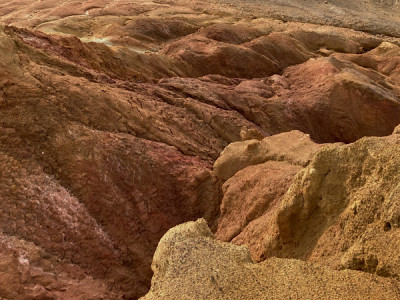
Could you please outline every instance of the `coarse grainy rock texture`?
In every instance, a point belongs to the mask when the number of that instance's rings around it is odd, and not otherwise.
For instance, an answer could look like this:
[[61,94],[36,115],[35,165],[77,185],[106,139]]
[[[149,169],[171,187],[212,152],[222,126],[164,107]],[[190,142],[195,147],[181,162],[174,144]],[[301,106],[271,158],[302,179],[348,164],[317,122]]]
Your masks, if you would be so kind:
[[283,161],[296,166],[305,166],[309,161],[314,153],[322,147],[314,142],[310,138],[310,136],[299,131],[291,131],[291,132],[274,135],[260,140],[253,139],[249,140],[232,143],[225,148],[214,164],[214,171],[217,176],[223,180],[229,179],[239,171],[249,166],[254,165],[261,164],[268,161]]
[[[0,236],[4,241],[5,274],[0,280],[0,297],[17,300],[22,297],[54,299],[135,299],[146,294],[153,274],[150,265],[159,240],[173,226],[203,217],[220,239],[248,245],[254,260],[263,260],[272,255],[316,260],[334,268],[351,268],[393,277],[397,277],[396,237],[396,206],[391,206],[397,192],[389,176],[380,178],[378,170],[396,163],[385,157],[363,168],[355,150],[364,140],[345,146],[339,143],[352,143],[366,136],[386,136],[398,131],[400,120],[400,38],[396,28],[398,5],[366,1],[363,20],[359,18],[360,1],[349,3],[339,0],[323,4],[312,1],[246,1],[246,7],[236,1],[96,0],[73,1],[43,0],[2,0],[0,7]],[[309,179],[319,190],[304,199],[311,199],[310,215],[296,208],[301,179],[328,148],[333,170],[342,164],[339,180],[324,187],[317,175]],[[394,135],[365,148],[365,159],[389,152]],[[331,238],[323,232],[333,224],[349,228]],[[353,203],[358,215],[349,221],[340,221]],[[335,202],[334,209],[318,198],[325,190]],[[353,193],[366,193],[371,190],[371,201],[353,199]],[[335,191],[334,183],[342,186],[341,193]],[[351,176],[362,180],[355,185]]]
[[0,293],[3,299],[95,299],[103,298],[108,299],[115,299],[117,295],[107,291],[107,287],[100,281],[87,276],[81,268],[60,262],[53,256],[31,242],[11,236],[0,234],[0,253],[1,265],[0,272]]
[[400,125],[398,126],[394,129],[393,134],[400,134]]
[[[302,259],[326,265],[334,269],[350,269],[359,270],[387,277],[400,278],[400,262],[397,250],[400,246],[399,223],[400,217],[399,176],[400,162],[398,154],[400,150],[400,137],[396,132],[392,135],[382,138],[373,137],[363,138],[352,144],[346,145],[338,144],[326,145],[318,150],[305,168],[291,164],[287,160],[260,162],[243,168],[224,183],[220,218],[216,235],[219,239],[249,246],[254,259],[259,261],[271,256]],[[289,138],[287,148],[293,145]],[[242,157],[246,160],[246,153],[241,153]],[[262,142],[274,137],[265,138]]]
[[114,282],[114,289],[132,295],[145,292],[145,280],[151,276],[146,267],[150,265],[152,254],[158,240],[168,228],[185,220],[194,218],[199,215],[207,215],[211,223],[218,211],[218,183],[209,170],[209,165],[194,157],[184,156],[172,147],[126,135],[98,132],[80,126],[67,128],[69,135],[61,137],[59,132],[47,137],[46,147],[38,150],[38,154],[29,146],[29,139],[7,140],[6,130],[2,130],[2,149],[6,148],[4,143],[17,148],[9,148],[0,154],[0,160],[3,167],[1,174],[1,227],[4,233],[22,238],[41,246],[44,255],[53,256],[67,265],[78,266],[90,275],[103,280],[107,283]]
[[250,248],[253,258],[261,260],[265,257],[263,244],[263,240],[265,236],[273,235],[276,228],[272,222],[275,220],[281,200],[292,183],[297,172],[301,170],[301,166],[293,165],[284,161],[272,161],[246,167],[240,171],[224,183],[223,188],[224,197],[223,195],[220,211],[221,213],[218,224],[218,229],[216,233],[217,238],[223,241],[230,241],[236,244],[245,244]]
[[216,235],[218,239],[248,246],[254,259],[261,260],[265,257],[264,238],[275,234],[276,227],[274,223],[283,197],[294,180],[297,173],[308,164],[313,156],[323,146],[313,142],[309,136],[298,131],[293,131],[264,138],[260,141],[253,140],[233,143],[226,147],[214,165],[214,173],[227,182],[222,185],[223,196],[221,204],[220,213]]
[[301,258],[326,264],[336,268],[349,268],[398,278],[400,274],[400,260],[396,250],[400,246],[399,223],[400,209],[399,200],[399,174],[400,162],[398,154],[400,150],[400,139],[397,134],[384,138],[364,138],[351,145],[327,147],[317,153],[309,165],[298,174],[281,203],[280,211],[277,216],[277,223],[279,230],[279,236],[267,246],[270,255]]
[[161,240],[155,253],[152,265],[154,274],[150,291],[142,300],[159,299],[303,299],[313,298],[326,299],[399,299],[399,281],[387,279],[357,271],[335,271],[323,266],[292,259],[271,258],[261,263],[253,263],[247,248],[218,241],[214,237],[204,220],[200,219],[196,222],[188,222],[170,229]]

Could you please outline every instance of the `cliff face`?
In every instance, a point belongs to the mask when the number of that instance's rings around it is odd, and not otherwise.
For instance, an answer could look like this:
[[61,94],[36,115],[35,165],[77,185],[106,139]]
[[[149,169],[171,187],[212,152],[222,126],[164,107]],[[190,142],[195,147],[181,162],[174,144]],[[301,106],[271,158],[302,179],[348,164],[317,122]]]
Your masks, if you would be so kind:
[[[173,226],[203,217],[219,240],[248,246],[253,260],[262,261],[272,256],[300,259],[327,265],[321,269],[309,263],[287,260],[270,260],[259,266],[246,257],[253,273],[265,272],[265,264],[297,269],[321,270],[321,277],[334,276],[329,294],[345,274],[352,278],[346,291],[356,284],[357,273],[339,273],[331,269],[353,269],[393,278],[399,275],[397,227],[397,134],[390,135],[400,122],[400,40],[395,36],[375,35],[350,29],[273,19],[253,1],[244,11],[239,4],[213,3],[205,1],[63,1],[3,1],[0,5],[0,240],[4,265],[0,270],[0,296],[9,299],[39,298],[54,299],[134,299],[147,293],[153,273],[150,265],[159,240]],[[360,285],[376,280],[384,284],[382,292],[391,295],[397,282],[364,275],[359,287],[366,295],[369,290]],[[153,282],[168,285],[171,279],[156,273]],[[207,239],[208,247],[234,247]],[[153,288],[149,297],[163,293]],[[209,250],[203,249],[195,255],[204,256]],[[168,259],[165,253],[157,261]]]
[[[399,263],[396,250],[399,244],[398,237],[398,167],[399,135],[395,133],[385,138],[364,138],[350,145],[333,144],[325,146],[314,153],[306,168],[301,168],[286,156],[281,156],[279,162],[273,155],[265,162],[259,162],[245,167],[227,180],[223,186],[224,196],[222,202],[220,219],[218,224],[217,237],[225,241],[248,245],[255,260],[262,260],[272,256],[302,259],[327,265],[334,269],[354,269],[394,278],[399,278]],[[216,172],[220,166],[218,161],[225,160],[225,152],[236,144],[231,144],[216,162]],[[286,138],[286,149],[293,147],[293,140]],[[266,144],[276,136],[264,138],[261,144]],[[297,151],[293,154],[304,158],[302,151]],[[240,154],[238,160],[247,156]],[[307,152],[305,158],[310,156]]]

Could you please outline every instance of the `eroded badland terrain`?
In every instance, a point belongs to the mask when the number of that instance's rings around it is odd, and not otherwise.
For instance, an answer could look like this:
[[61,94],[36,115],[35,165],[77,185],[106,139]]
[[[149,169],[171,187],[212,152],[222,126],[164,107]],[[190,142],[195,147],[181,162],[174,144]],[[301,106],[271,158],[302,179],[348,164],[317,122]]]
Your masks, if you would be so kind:
[[40,0],[0,1],[0,299],[150,299],[400,299],[400,126],[400,31],[400,1],[302,1],[298,0],[230,1]]

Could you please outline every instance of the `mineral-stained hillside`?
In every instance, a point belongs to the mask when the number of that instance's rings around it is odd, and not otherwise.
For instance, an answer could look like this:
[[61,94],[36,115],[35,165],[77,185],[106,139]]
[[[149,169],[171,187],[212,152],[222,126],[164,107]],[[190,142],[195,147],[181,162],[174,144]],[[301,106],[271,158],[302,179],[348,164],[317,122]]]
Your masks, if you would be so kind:
[[[299,6],[298,1],[250,1],[244,8],[243,3],[216,1],[5,1],[0,1],[0,296],[7,299],[135,299],[148,293],[153,275],[151,264],[158,243],[169,228],[203,217],[218,239],[248,247],[254,261],[266,261],[259,265],[252,262],[245,249],[208,239],[198,246],[198,233],[185,237],[184,245],[169,245],[174,253],[164,252],[153,259],[154,279],[149,299],[169,297],[254,298],[265,292],[264,286],[281,280],[284,284],[271,291],[279,298],[296,295],[301,298],[318,294],[326,287],[326,298],[341,288],[339,295],[392,298],[398,294],[399,260],[398,134],[391,134],[400,121],[400,35],[389,30],[395,16],[373,23],[387,7],[368,0],[366,10],[377,5],[380,10],[362,23],[365,27],[343,22],[343,28],[337,26],[340,18],[320,22],[313,17],[323,5],[318,4],[309,16],[299,13],[311,5]],[[242,283],[243,291],[238,294],[203,294],[197,289],[210,290],[209,284],[191,286],[197,276],[209,276],[215,280],[240,280],[230,273],[267,277],[259,289],[251,287],[255,281]],[[241,258],[217,277],[206,273],[231,259],[235,252]],[[158,271],[158,264],[166,264],[170,257],[175,261],[164,270],[180,270],[175,278]],[[303,284],[302,271],[312,284],[287,291],[290,280]],[[337,9],[354,11],[357,7],[337,1],[327,4]],[[281,17],[271,11],[277,7],[286,11]],[[215,259],[210,266],[202,259],[208,256]],[[189,256],[183,260],[179,251],[190,251]],[[203,221],[201,232],[211,236]],[[360,270],[365,273],[344,271],[340,269]],[[397,11],[397,4],[392,2],[391,10]],[[185,276],[185,270],[196,277]]]

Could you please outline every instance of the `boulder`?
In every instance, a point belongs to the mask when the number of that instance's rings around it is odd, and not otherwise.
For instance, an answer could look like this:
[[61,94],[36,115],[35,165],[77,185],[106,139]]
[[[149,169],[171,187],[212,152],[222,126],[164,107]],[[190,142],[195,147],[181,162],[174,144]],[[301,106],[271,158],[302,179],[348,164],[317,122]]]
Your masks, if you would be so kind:
[[301,299],[312,298],[346,299],[363,298],[370,298],[376,295],[383,298],[399,299],[399,283],[395,280],[386,279],[356,271],[334,271],[328,268],[297,260],[272,258],[258,264],[253,262],[246,247],[229,244],[215,240],[205,221],[200,219],[196,222],[189,222],[170,229],[160,241],[153,260],[152,267],[154,274],[152,281],[152,286],[148,294],[141,299],[145,300],[154,299],[203,299],[207,298],[218,299],[252,299],[267,298],[280,299],[297,298]]

